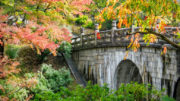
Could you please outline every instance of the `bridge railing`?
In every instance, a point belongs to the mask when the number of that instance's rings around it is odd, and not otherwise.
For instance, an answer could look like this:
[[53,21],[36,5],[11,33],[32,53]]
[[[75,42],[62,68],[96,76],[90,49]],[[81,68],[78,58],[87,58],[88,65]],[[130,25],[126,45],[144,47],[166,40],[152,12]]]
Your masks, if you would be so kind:
[[[83,29],[80,35],[81,36],[76,37],[72,39],[72,46],[74,50],[79,49],[89,48],[96,47],[113,46],[120,46],[118,45],[126,46],[128,45],[132,37],[134,38],[134,35],[131,35],[132,32],[136,32],[140,30],[140,27],[124,28],[117,29],[116,23],[114,20],[112,24],[112,28],[111,30],[99,31],[98,26],[98,24],[95,25],[95,29],[96,28],[94,33],[86,34],[84,36],[84,31]],[[180,27],[165,27],[165,31],[166,31],[164,35],[170,39],[172,41],[176,43],[180,42],[180,40],[176,39],[177,37],[177,35],[173,33],[179,29],[180,29]],[[145,44],[143,38],[143,34],[140,34],[139,41],[140,43]],[[157,44],[162,44],[160,45],[166,44],[166,42],[162,40],[158,39],[156,43]]]

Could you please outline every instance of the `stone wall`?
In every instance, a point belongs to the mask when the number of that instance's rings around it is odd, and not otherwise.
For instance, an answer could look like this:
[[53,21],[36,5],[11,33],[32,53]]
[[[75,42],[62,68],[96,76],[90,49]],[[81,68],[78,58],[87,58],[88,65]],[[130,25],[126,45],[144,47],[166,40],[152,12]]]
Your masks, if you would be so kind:
[[153,83],[151,84],[159,89],[166,88],[167,90],[167,94],[172,96],[173,95],[175,82],[177,81],[177,55],[176,50],[168,50],[167,54],[162,56],[161,51],[163,49],[159,48],[160,49],[154,48],[142,47],[136,52],[130,51],[129,50],[128,55],[126,54],[127,52],[126,47],[107,47],[105,48],[95,48],[84,50],[74,51],[73,53],[73,57],[75,61],[78,66],[78,70],[82,73],[87,80],[91,80],[95,83],[102,85],[105,83],[107,83],[111,89],[116,89],[117,86],[115,82],[117,81],[116,74],[117,76],[116,72],[118,68],[118,66],[124,59],[127,56],[126,60],[127,59],[131,61],[136,65],[139,70],[139,72],[142,77],[144,83]]
[[180,78],[180,50],[177,50],[177,72]]

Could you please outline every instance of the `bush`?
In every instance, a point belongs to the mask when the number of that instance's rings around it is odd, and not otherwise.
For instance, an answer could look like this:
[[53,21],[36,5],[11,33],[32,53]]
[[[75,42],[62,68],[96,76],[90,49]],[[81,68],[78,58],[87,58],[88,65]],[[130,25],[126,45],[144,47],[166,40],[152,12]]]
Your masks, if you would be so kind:
[[78,25],[80,25],[84,27],[84,28],[88,28],[93,29],[94,27],[94,25],[91,19],[89,18],[88,17],[88,16],[83,15],[85,16],[80,16],[75,19],[75,23]]
[[86,21],[88,22],[84,25],[82,26],[85,28],[95,29],[94,28],[94,23],[91,21]]
[[[89,82],[87,86],[87,87],[84,88],[80,86],[76,86],[73,91],[68,89],[69,88],[61,87],[59,92],[55,93],[53,93],[47,92],[41,95],[42,94],[37,94],[39,95],[34,97],[37,99],[39,99],[35,101],[37,101],[40,99],[49,100],[49,101],[53,99],[52,98],[56,99],[56,101],[144,101],[148,99],[148,101],[175,101],[175,100],[163,94],[163,91],[159,91],[149,85],[140,84],[136,83],[131,83],[126,85],[122,84],[122,86],[116,91],[111,91],[105,84],[102,88],[98,85],[91,85]],[[45,96],[46,96],[49,95],[48,97],[44,98],[42,97]],[[149,97],[147,97],[148,95]]]
[[[24,87],[19,86],[19,85],[7,83],[8,81],[8,79],[4,79],[6,80],[0,80],[1,82],[0,81],[0,86],[4,87],[3,88],[2,92],[0,89],[0,97],[3,96],[9,97],[8,98],[9,100],[7,101],[13,100],[11,99],[15,99],[19,101],[25,101],[26,97],[27,98],[30,91],[28,90]],[[17,80],[17,82],[15,83],[20,84],[18,80],[22,79],[17,76],[13,75],[12,76],[14,80],[13,82]]]
[[47,79],[48,83],[48,88],[55,92],[59,91],[59,88],[62,86],[68,86],[71,82],[72,81],[70,71],[65,69],[66,68],[62,68],[58,70],[53,69],[51,65],[43,64],[41,68],[42,75],[46,78],[44,79]]
[[43,76],[41,72],[40,72],[36,74],[34,73],[26,73],[25,76],[27,78],[32,78],[36,77],[36,79],[38,82],[35,87],[31,88],[31,92],[35,93],[33,94],[41,93],[47,91],[53,91],[49,89],[48,86],[48,80]]
[[62,43],[58,49],[58,52],[65,53],[65,55],[70,57],[72,49],[72,47],[70,43],[66,42],[62,42]]
[[110,20],[106,20],[106,21],[102,23],[101,31],[102,30],[108,30],[112,29],[112,21]]
[[78,25],[82,25],[86,24],[87,20],[88,20],[88,16],[80,16],[75,19],[75,23]]
[[18,45],[8,44],[9,45],[5,46],[5,53],[9,58],[13,59],[17,57],[19,55],[17,54],[19,50],[19,49],[22,47]]
[[18,87],[14,88],[13,86],[11,90],[13,91],[17,91],[9,95],[9,98],[12,99],[14,98],[18,100],[19,101],[25,101],[26,99],[29,95],[28,95],[30,91],[24,88]]
[[42,93],[37,93],[34,98],[33,101],[61,101],[60,98],[60,94],[58,93],[54,93],[51,91],[46,91]]

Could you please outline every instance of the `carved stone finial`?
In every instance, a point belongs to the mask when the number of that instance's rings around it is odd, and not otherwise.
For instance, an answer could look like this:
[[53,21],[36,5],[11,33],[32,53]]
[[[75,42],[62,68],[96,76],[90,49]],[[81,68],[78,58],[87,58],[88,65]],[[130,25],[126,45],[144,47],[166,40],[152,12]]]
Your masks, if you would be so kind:
[[95,24],[95,31],[99,31],[99,24]]
[[82,26],[80,30],[82,35],[83,33],[84,35],[84,28]]
[[117,29],[117,27],[116,22],[118,21],[114,20],[112,22],[112,29]]

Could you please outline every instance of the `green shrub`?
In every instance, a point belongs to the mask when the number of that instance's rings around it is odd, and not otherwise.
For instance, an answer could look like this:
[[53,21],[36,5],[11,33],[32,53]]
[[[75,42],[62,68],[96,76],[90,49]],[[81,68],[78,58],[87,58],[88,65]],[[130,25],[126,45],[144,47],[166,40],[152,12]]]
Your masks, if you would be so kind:
[[31,92],[35,93],[35,94],[44,92],[49,91],[53,91],[49,89],[48,86],[48,80],[43,76],[41,72],[40,72],[36,74],[34,73],[26,73],[25,76],[27,78],[31,78],[36,77],[36,79],[38,82],[36,86],[31,88]]
[[167,96],[162,96],[161,99],[161,101],[176,101],[174,99],[169,97],[170,96],[165,95]]
[[53,69],[51,65],[43,64],[41,68],[42,75],[47,79],[48,83],[49,90],[50,89],[54,91],[54,92],[58,91],[61,86],[68,86],[71,82],[72,81],[70,71],[64,68],[62,68],[58,70]]
[[55,93],[51,91],[46,91],[42,93],[37,93],[34,98],[33,101],[61,101],[60,98],[60,94],[59,93]]
[[[0,84],[1,85],[3,86],[4,91],[1,91],[0,89],[0,97],[2,95],[6,96],[10,99],[16,99],[18,101],[25,101],[26,97],[27,98],[30,91],[25,88],[18,86],[16,86],[12,84],[7,84],[6,81],[8,80],[0,80],[1,81]],[[16,75],[15,78],[17,78]]]
[[62,43],[58,49],[58,52],[65,53],[66,56],[70,57],[72,49],[72,48],[71,44],[67,42],[62,42]]
[[101,31],[102,30],[110,30],[112,27],[112,21],[110,20],[106,20],[106,21],[102,23]]
[[[163,91],[159,91],[149,85],[140,84],[136,83],[131,83],[126,85],[122,84],[122,85],[117,91],[113,91],[108,88],[107,85],[105,85],[101,87],[98,85],[93,85],[89,83],[88,83],[87,87],[84,88],[80,86],[79,85],[74,88],[74,90],[69,90],[68,88],[62,87],[61,87],[59,92],[55,93],[48,92],[41,94],[37,94],[39,95],[34,97],[37,99],[39,99],[35,101],[37,101],[40,99],[49,100],[49,101],[53,99],[52,98],[57,100],[58,101],[144,101],[148,99],[148,101],[176,101],[172,98],[168,97],[168,96],[163,94]],[[42,96],[46,96],[49,95],[49,96],[45,98]]]
[[[108,96],[112,93],[107,86],[108,85],[106,85],[102,87],[100,87],[100,86],[96,84],[97,85],[93,85],[89,83],[88,84],[86,88],[84,88],[78,85],[75,89],[71,91],[72,90],[68,90],[68,88],[61,88],[60,91],[61,97],[61,101],[105,101],[102,99],[107,99]],[[112,100],[106,100],[109,101],[114,101]]]
[[13,59],[17,57],[19,55],[17,54],[19,50],[19,49],[22,47],[18,45],[8,44],[9,45],[5,46],[5,53],[9,58]]
[[[166,95],[164,95],[163,91],[159,91],[149,85],[140,84],[136,83],[131,83],[126,85],[122,84],[122,86],[116,91],[111,91],[106,85],[102,87],[101,87],[97,85],[92,85],[89,83],[86,88],[81,88],[83,87],[77,86],[74,90],[70,91],[66,90],[68,89],[61,89],[61,97],[63,100],[61,101],[73,101],[71,100],[78,101],[143,101],[147,99],[148,98],[149,100],[150,101],[166,101],[170,99],[172,100],[170,101],[174,101],[175,100],[171,98]],[[147,97],[148,95],[149,97]]]
[[85,16],[80,16],[75,19],[75,23],[78,25],[82,25],[86,24],[87,20],[88,20],[88,16],[83,15]]
[[94,23],[91,21],[87,21],[87,23],[82,26],[85,28],[95,29],[94,28]]
[[15,92],[10,95],[9,96],[10,99],[14,98],[18,100],[19,101],[25,101],[26,99],[29,95],[28,95],[30,91],[24,88],[16,87],[15,89],[14,86],[12,90],[17,91]]
[[80,16],[75,19],[75,23],[78,25],[80,25],[84,27],[84,28],[88,28],[93,29],[94,27],[94,25],[91,19],[89,18],[87,17],[89,16],[83,15],[85,16]]

